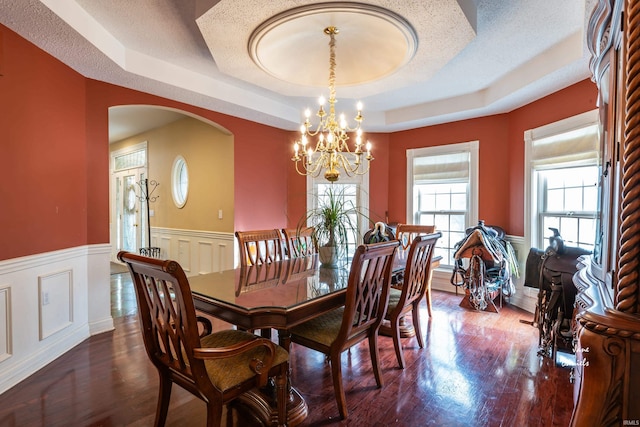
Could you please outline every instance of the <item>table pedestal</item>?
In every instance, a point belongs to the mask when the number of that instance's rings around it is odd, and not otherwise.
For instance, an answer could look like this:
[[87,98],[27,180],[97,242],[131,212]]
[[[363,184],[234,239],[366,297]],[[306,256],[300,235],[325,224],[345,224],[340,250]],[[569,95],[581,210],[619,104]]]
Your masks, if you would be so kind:
[[[265,390],[252,390],[243,394],[234,400],[233,405],[236,409],[248,412],[255,416],[263,425],[278,426],[277,406],[275,397],[270,395],[270,390]],[[289,427],[298,425],[304,421],[308,414],[308,408],[306,402],[298,392],[293,387],[290,390],[289,402],[287,404],[287,424]]]
[[[407,322],[403,316],[399,319],[399,323],[400,337],[403,338],[414,337],[416,334],[415,329],[411,321]],[[379,334],[385,336],[392,336],[393,332],[389,320],[384,320],[381,325],[379,330]]]

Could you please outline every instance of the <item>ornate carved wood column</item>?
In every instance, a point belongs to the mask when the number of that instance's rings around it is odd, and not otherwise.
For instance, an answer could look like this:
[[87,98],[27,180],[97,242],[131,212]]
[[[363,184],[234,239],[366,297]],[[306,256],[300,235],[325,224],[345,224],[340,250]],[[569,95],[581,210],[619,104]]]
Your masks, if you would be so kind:
[[593,56],[592,65],[593,77],[600,89],[602,136],[601,211],[600,215],[603,253],[596,253],[593,260],[587,261],[574,280],[579,291],[576,300],[576,347],[577,365],[575,369],[574,409],[571,426],[607,426],[640,425],[640,120],[640,0],[600,0],[594,11],[590,24],[588,38]]

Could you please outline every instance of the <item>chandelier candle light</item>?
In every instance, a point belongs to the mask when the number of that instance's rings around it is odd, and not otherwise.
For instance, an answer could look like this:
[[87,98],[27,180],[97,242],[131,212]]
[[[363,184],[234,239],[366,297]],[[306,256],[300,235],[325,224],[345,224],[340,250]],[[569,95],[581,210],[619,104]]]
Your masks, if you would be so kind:
[[[305,120],[300,129],[302,138],[294,143],[294,155],[292,159],[295,163],[297,172],[302,175],[320,176],[321,169],[325,169],[324,178],[331,182],[338,181],[340,174],[339,169],[343,169],[348,176],[363,175],[369,171],[370,163],[373,158],[371,154],[371,144],[368,140],[363,148],[363,133],[361,128],[362,116],[362,104],[358,102],[355,128],[350,128],[343,113],[336,120],[335,107],[336,100],[335,91],[335,70],[336,66],[335,53],[335,37],[339,31],[336,27],[331,26],[324,29],[324,33],[330,36],[329,89],[329,110],[328,115],[324,109],[325,98],[320,96],[320,105],[317,116],[321,119],[315,131],[311,129],[310,117],[311,113],[309,109],[305,110]],[[356,133],[354,152],[350,150],[348,145],[349,133]],[[309,139],[317,137],[315,149],[311,148]],[[366,167],[363,163],[363,156],[366,150]]]

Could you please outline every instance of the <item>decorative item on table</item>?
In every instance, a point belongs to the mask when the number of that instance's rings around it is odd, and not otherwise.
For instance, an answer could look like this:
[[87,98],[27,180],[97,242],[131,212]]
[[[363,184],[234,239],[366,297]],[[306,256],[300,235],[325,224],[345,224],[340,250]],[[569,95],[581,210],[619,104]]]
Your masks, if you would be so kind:
[[363,238],[364,243],[367,244],[377,243],[391,240],[395,240],[395,235],[392,229],[388,225],[383,222],[376,222],[373,229],[368,230],[365,234]]
[[298,229],[309,227],[313,229],[312,235],[314,240],[318,245],[318,254],[322,266],[332,268],[337,266],[338,260],[347,256],[350,237],[352,242],[357,242],[358,219],[369,220],[366,216],[360,212],[353,202],[346,198],[342,187],[336,188],[330,185],[326,192],[318,196],[316,207],[308,211],[299,221]]

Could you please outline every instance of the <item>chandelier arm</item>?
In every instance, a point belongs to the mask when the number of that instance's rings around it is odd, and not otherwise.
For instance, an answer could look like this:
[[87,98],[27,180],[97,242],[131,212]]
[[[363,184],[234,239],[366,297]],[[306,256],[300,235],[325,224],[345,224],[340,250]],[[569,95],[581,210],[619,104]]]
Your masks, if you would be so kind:
[[306,176],[319,177],[321,168],[316,165],[314,167],[310,168],[307,167],[307,163],[303,160],[302,162],[303,164],[302,166],[303,170],[300,170],[300,166],[299,165],[300,161],[296,161],[295,165],[296,167],[296,171],[299,175]]
[[[296,171],[301,175],[319,176],[322,169],[325,169],[324,177],[331,182],[338,180],[340,174],[339,169],[343,169],[348,176],[363,175],[369,171],[371,159],[370,144],[366,143],[366,171],[364,165],[363,156],[364,152],[363,148],[361,123],[363,119],[361,112],[362,106],[358,103],[355,127],[350,127],[343,114],[336,120],[335,108],[336,98],[336,42],[335,37],[339,32],[336,27],[330,26],[323,31],[330,37],[329,46],[329,102],[328,113],[324,109],[324,103],[322,99],[317,114],[320,120],[317,126],[313,131],[310,120],[310,111],[306,110],[305,114],[306,118],[300,129],[302,134],[300,141],[296,141],[294,145],[294,155],[292,159],[296,164]],[[352,152],[349,146],[349,133],[357,133],[356,142]],[[308,148],[307,145],[311,145],[309,138],[318,138],[314,148]],[[353,163],[351,163],[349,157],[353,154]],[[299,162],[302,162],[302,171]]]
[[358,170],[360,167],[360,163],[354,164],[353,165],[347,161],[343,163],[343,167],[347,173],[348,176],[358,175]]

